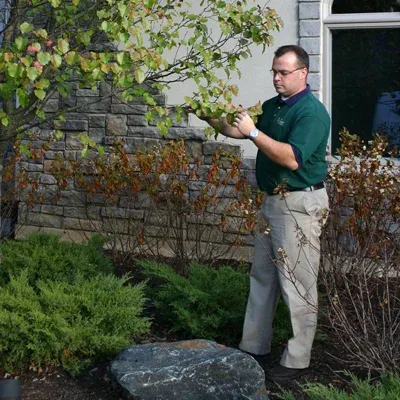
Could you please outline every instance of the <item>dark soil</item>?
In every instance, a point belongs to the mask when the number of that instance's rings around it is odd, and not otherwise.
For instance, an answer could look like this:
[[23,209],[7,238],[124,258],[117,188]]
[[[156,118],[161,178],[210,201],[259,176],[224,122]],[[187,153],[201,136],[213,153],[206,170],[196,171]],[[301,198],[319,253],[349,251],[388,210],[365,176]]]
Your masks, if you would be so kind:
[[[109,377],[107,370],[108,362],[104,361],[95,365],[84,374],[76,378],[71,377],[59,368],[53,368],[21,374],[19,378],[22,382],[22,400],[56,400],[60,399],[77,400],[116,400],[124,398],[120,390],[114,386]],[[349,378],[342,372],[349,367],[331,356],[338,356],[343,355],[338,342],[333,339],[320,328],[314,343],[312,362],[308,371],[298,381],[282,384],[281,387],[267,381],[266,387],[272,400],[276,400],[282,388],[293,391],[297,400],[301,398],[299,384],[307,382],[319,382],[323,384],[332,384],[337,387],[350,388]],[[169,335],[167,327],[160,325],[154,319],[151,334],[140,342],[143,343],[166,341],[175,341],[181,338]],[[137,272],[132,261],[127,259],[114,260],[117,275],[121,275],[127,272],[133,272],[134,280],[139,280]],[[266,370],[277,363],[285,346],[273,349]]]

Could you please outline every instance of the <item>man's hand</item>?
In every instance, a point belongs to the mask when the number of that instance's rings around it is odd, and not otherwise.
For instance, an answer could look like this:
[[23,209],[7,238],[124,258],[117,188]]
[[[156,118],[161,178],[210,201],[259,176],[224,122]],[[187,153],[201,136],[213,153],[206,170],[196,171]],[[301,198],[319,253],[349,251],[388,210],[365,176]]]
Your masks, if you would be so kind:
[[242,135],[248,138],[250,133],[255,127],[254,121],[252,119],[246,112],[242,112],[236,116],[234,121],[232,125],[239,130]]

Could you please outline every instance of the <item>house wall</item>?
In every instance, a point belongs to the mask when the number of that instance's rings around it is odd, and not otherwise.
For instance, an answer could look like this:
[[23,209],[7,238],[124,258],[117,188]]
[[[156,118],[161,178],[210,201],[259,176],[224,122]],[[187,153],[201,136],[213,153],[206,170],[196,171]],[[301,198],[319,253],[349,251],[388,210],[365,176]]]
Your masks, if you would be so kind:
[[[76,88],[69,98],[63,99],[56,95],[49,102],[45,108],[48,113],[54,112],[66,105],[70,107],[81,106],[81,111],[67,116],[67,122],[62,126],[63,136],[60,140],[50,142],[48,150],[41,159],[21,164],[32,175],[37,176],[40,184],[39,192],[43,193],[43,202],[30,209],[21,201],[18,216],[17,238],[31,231],[44,230],[58,233],[71,240],[81,240],[95,232],[107,232],[106,204],[92,204],[90,212],[84,211],[83,194],[75,187],[73,182],[66,188],[60,201],[55,201],[56,183],[54,178],[49,172],[56,157],[77,160],[80,156],[80,145],[77,137],[79,133],[87,133],[98,143],[107,145],[115,133],[127,143],[128,152],[133,153],[138,146],[145,145],[149,146],[159,143],[160,135],[155,127],[147,124],[143,115],[148,108],[138,99],[126,104],[116,97],[101,100],[101,96],[109,93],[110,88],[105,84],[100,84],[97,92]],[[241,62],[242,79],[236,81],[241,90],[236,103],[248,106],[275,95],[269,70],[272,64],[273,52],[281,45],[293,43],[302,45],[311,55],[311,64],[309,82],[316,95],[321,98],[321,40],[319,36],[321,31],[321,1],[293,0],[270,0],[268,6],[275,8],[284,21],[285,26],[281,32],[275,35],[275,44],[263,54],[255,48],[252,58]],[[192,118],[179,123],[176,122],[169,132],[168,138],[173,139],[184,138],[188,148],[206,161],[219,145],[206,142],[201,127],[201,121],[191,115]],[[229,149],[239,152],[243,151],[246,161],[242,171],[251,183],[255,183],[254,172],[256,149],[253,143],[249,141],[240,142],[219,137]],[[163,95],[156,96],[160,104],[181,104],[184,96],[190,95],[194,88],[186,83],[168,92],[166,99]],[[241,257],[250,258],[252,249],[252,238],[246,234],[243,238],[245,245]],[[44,141],[54,127],[50,125],[36,132]],[[138,223],[146,221],[146,207],[137,210],[136,216]],[[122,203],[116,206],[122,214],[125,208]],[[223,238],[218,237],[214,239],[223,242]]]
[[[233,80],[239,87],[240,91],[238,97],[234,100],[234,104],[241,104],[245,107],[250,106],[259,101],[263,102],[267,99],[276,95],[272,82],[272,78],[269,72],[272,64],[274,51],[279,47],[286,44],[297,44],[303,47],[310,55],[310,70],[308,81],[314,94],[322,101],[322,31],[322,6],[327,4],[327,0],[268,0],[268,6],[275,9],[284,21],[284,28],[279,32],[274,33],[274,44],[263,53],[255,47],[253,51],[253,56],[249,59],[242,61],[241,66],[242,78]],[[194,87],[188,84],[173,87],[167,94],[168,104],[181,104],[184,96],[189,95],[193,91]],[[240,145],[245,158],[256,158],[257,148],[252,142],[229,139],[219,135],[218,140],[224,142]],[[189,126],[207,126],[194,116],[190,116]]]
[[[233,77],[232,82],[238,85],[239,89],[239,95],[234,100],[234,104],[241,104],[245,107],[249,107],[260,101],[262,102],[276,95],[272,82],[272,77],[269,71],[272,65],[273,53],[279,46],[287,44],[298,44],[299,40],[299,0],[272,0],[268,1],[258,1],[261,6],[267,3],[268,7],[275,9],[284,22],[284,28],[279,32],[274,32],[274,44],[263,53],[255,46],[252,51],[252,57],[241,62],[240,67],[242,74],[241,79]],[[195,88],[193,84],[187,83],[176,85],[167,93],[167,100],[169,104],[182,104],[184,96],[190,96]],[[258,149],[249,141],[240,141],[232,139],[228,139],[221,135],[218,138],[219,141],[241,145],[245,157],[255,157]],[[207,126],[195,116],[191,116],[189,122],[189,126]]]

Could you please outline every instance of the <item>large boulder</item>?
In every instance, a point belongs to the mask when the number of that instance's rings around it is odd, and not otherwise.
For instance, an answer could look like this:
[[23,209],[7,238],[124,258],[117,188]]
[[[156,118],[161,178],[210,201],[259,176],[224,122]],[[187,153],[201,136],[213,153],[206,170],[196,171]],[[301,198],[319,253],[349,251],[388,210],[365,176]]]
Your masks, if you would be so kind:
[[110,372],[112,379],[120,385],[129,399],[146,400],[175,400],[211,400],[216,399],[236,400],[243,399],[264,400],[268,399],[265,387],[265,378],[264,371],[252,357],[238,350],[205,340],[189,340],[172,343],[155,343],[133,346],[122,351],[110,365]]

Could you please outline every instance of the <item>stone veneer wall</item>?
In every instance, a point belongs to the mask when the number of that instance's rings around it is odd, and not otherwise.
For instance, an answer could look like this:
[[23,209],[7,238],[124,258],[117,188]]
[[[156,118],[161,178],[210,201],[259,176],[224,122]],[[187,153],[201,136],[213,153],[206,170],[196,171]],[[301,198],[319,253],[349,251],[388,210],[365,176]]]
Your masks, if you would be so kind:
[[[107,217],[110,212],[105,206],[104,199],[94,200],[92,204],[85,208],[84,194],[71,182],[62,193],[62,197],[56,202],[55,195],[57,188],[55,178],[49,173],[55,158],[78,160],[81,156],[81,144],[78,138],[79,133],[86,133],[98,143],[106,147],[117,137],[125,141],[127,153],[134,153],[139,146],[155,146],[164,140],[184,138],[189,156],[202,156],[205,165],[210,164],[212,156],[219,147],[239,153],[241,147],[206,140],[203,129],[189,127],[187,118],[178,123],[173,117],[174,122],[166,138],[162,138],[157,128],[153,125],[149,125],[144,117],[147,107],[140,98],[127,103],[116,96],[111,96],[110,84],[102,83],[95,92],[90,89],[80,89],[75,84],[72,95],[66,99],[56,94],[48,102],[45,109],[51,119],[51,114],[64,107],[78,107],[77,111],[66,115],[67,121],[61,124],[62,139],[48,142],[47,138],[55,129],[50,123],[34,131],[38,138],[34,143],[37,147],[46,142],[49,148],[41,160],[26,160],[20,164],[34,176],[38,176],[43,202],[28,208],[22,200],[19,205],[18,222],[16,229],[16,238],[22,237],[33,231],[44,231],[59,234],[66,240],[81,241],[86,239],[96,232],[106,233],[110,231]],[[253,241],[251,235],[241,235],[245,244],[239,253],[239,257],[246,258],[250,257]],[[129,210],[129,215],[141,223],[147,222],[145,201],[137,210]],[[243,171],[254,184],[254,160],[249,159],[244,164]],[[124,215],[124,198],[121,199],[118,210],[110,210],[115,214]],[[159,94],[154,96],[159,105],[165,105],[165,97]],[[211,229],[216,221],[204,221]],[[190,240],[190,230],[186,230],[187,239]],[[221,241],[221,236],[215,237],[211,240]],[[198,190],[199,185],[193,185],[193,191]]]
[[322,23],[321,16],[322,0],[299,0],[299,45],[303,47],[308,53],[310,56],[310,72],[308,76],[308,82],[316,97],[321,100],[322,96],[322,81],[321,77],[322,67],[322,39],[321,35],[322,31]]

